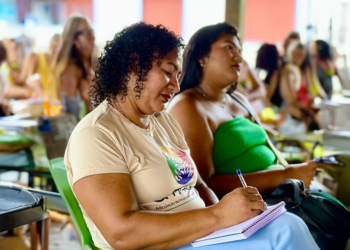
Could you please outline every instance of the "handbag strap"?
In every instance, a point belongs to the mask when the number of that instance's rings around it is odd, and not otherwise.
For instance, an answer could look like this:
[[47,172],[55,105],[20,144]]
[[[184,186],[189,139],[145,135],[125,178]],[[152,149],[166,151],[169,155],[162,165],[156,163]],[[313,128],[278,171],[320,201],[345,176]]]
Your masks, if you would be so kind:
[[254,112],[240,100],[237,96],[230,92],[229,94],[228,92],[229,95],[239,103],[247,110],[250,115],[255,121],[257,124],[261,126],[261,122],[257,119]]
[[[258,125],[262,127],[262,125],[259,119],[258,119],[253,111],[235,95],[231,92],[228,92],[229,95],[246,109],[250,115],[255,121]],[[289,165],[285,159],[283,158],[281,154],[276,148],[271,141],[267,135],[266,134],[266,139],[268,144],[270,147],[274,152],[277,157],[278,161],[285,167],[286,167]]]

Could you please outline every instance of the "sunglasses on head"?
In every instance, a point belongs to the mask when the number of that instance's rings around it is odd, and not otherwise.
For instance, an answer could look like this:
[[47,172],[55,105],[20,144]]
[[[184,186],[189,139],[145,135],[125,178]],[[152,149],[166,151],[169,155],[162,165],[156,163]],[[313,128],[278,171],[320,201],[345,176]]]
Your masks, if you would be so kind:
[[87,29],[86,29],[79,31],[78,30],[75,34],[75,38],[76,38],[81,35],[94,35],[94,30],[91,28]]

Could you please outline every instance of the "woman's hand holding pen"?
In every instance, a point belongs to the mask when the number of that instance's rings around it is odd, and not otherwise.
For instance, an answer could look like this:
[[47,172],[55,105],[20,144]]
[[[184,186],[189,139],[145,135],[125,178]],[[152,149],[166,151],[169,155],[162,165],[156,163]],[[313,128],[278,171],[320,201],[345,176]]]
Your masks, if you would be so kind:
[[212,207],[214,215],[217,217],[218,221],[223,227],[227,227],[241,223],[254,217],[260,214],[261,212],[266,210],[266,206],[261,196],[256,188],[247,186],[249,187],[243,188],[238,188],[234,190],[230,193],[224,196],[217,204]]

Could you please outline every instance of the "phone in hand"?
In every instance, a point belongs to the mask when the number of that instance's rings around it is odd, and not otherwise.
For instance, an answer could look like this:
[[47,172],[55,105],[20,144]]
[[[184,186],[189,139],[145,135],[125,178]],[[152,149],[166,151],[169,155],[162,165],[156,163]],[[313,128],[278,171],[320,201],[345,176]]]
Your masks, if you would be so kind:
[[343,163],[336,160],[334,156],[332,156],[327,158],[321,157],[317,157],[313,160],[317,163],[331,165],[343,166],[344,165]]

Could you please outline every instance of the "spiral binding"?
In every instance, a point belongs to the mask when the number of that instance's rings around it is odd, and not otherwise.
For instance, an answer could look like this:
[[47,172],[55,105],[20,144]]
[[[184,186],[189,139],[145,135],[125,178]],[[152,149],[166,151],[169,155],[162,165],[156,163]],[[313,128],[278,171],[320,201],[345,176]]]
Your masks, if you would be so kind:
[[[284,205],[281,204],[281,205],[275,208],[254,223],[252,224],[244,230],[241,232],[243,233],[247,232],[249,234],[245,236],[248,238],[249,237],[261,228],[268,224],[275,219],[287,211],[284,208]],[[280,211],[284,209],[286,211],[284,211],[281,213],[282,212]],[[250,231],[253,227],[254,229]]]

